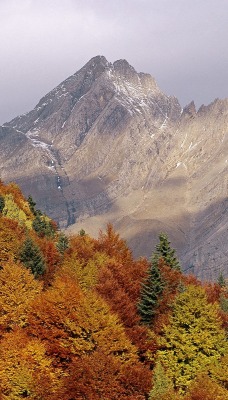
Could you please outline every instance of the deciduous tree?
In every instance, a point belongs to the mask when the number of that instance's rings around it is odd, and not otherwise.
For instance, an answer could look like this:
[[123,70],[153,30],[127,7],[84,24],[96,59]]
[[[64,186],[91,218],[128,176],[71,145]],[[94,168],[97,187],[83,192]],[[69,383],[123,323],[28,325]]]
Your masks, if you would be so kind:
[[171,378],[175,388],[184,392],[191,382],[199,373],[210,365],[212,361],[218,361],[227,351],[227,345],[224,331],[221,326],[218,316],[218,304],[208,304],[205,292],[201,287],[190,286],[176,297],[173,307],[173,315],[171,318],[169,326],[164,327],[163,337],[161,339],[161,344],[162,348],[158,351],[158,359],[165,368],[169,377]]
[[16,326],[25,326],[27,322],[27,318],[28,312],[35,297],[41,292],[42,286],[40,282],[35,281],[33,275],[21,265],[15,263],[11,261],[3,265],[0,270],[0,325],[4,330],[8,330]]
[[46,351],[43,343],[36,338],[32,338],[27,336],[24,330],[20,329],[16,329],[12,333],[8,333],[1,341],[0,354],[0,389],[4,399],[9,399],[18,400],[25,397],[28,397],[35,400],[40,399],[53,399],[53,395],[57,390],[61,383],[61,378],[60,371],[52,366],[52,360],[46,355]]

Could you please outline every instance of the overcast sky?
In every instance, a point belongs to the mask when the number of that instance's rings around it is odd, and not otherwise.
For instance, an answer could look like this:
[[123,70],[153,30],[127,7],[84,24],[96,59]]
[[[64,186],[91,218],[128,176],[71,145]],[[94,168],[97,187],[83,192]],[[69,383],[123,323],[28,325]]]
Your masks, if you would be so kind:
[[111,62],[124,57],[138,71],[150,73],[156,80],[161,89],[168,95],[175,95],[183,106],[194,100],[198,107],[202,104],[208,104],[217,97],[222,98],[228,97],[228,0],[0,0],[0,124],[5,122],[20,114],[30,110],[37,104],[40,98],[69,76],[81,68],[88,60],[97,55],[103,55]]

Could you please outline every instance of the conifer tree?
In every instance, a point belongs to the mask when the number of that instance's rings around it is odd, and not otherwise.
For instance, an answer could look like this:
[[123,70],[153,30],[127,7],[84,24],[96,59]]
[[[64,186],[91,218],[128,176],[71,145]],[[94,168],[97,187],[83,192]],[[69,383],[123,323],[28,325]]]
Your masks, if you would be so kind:
[[58,250],[61,254],[64,254],[65,250],[69,247],[69,241],[67,237],[64,233],[60,233],[59,237],[58,242],[56,245],[56,246]]
[[148,269],[146,281],[142,284],[140,300],[137,306],[138,312],[141,318],[141,322],[145,325],[150,325],[153,321],[153,319],[156,313],[156,310],[159,304],[159,300],[162,298],[162,294],[165,284],[160,271],[159,264],[162,258],[164,263],[173,269],[180,270],[180,266],[178,261],[175,255],[175,250],[170,247],[170,243],[166,234],[162,233],[159,236],[159,242],[156,246],[153,255],[152,253],[151,264]]
[[218,281],[217,281],[220,287],[226,287],[226,282],[224,277],[222,273],[223,272],[221,272],[218,278]]
[[25,241],[20,252],[19,256],[20,260],[24,265],[26,268],[30,269],[34,276],[36,278],[44,273],[45,269],[45,263],[40,250],[38,246],[33,242],[31,238],[28,237]]
[[3,210],[5,205],[5,201],[3,196],[0,195],[0,214]]
[[31,195],[30,194],[27,200],[29,205],[29,207],[30,209],[33,214],[36,215],[36,208],[35,210],[36,203],[33,199]]
[[159,238],[159,243],[156,245],[155,250],[152,256],[152,263],[158,265],[159,261],[162,258],[164,260],[165,264],[169,266],[173,269],[180,270],[180,264],[176,256],[176,251],[170,245],[167,234],[163,233],[160,233]]
[[142,284],[140,300],[137,306],[138,312],[141,318],[141,322],[145,325],[150,325],[152,322],[156,312],[156,309],[158,305],[160,296],[161,296],[164,288],[164,284],[159,268],[157,264],[151,264],[148,270],[147,275],[146,281]]

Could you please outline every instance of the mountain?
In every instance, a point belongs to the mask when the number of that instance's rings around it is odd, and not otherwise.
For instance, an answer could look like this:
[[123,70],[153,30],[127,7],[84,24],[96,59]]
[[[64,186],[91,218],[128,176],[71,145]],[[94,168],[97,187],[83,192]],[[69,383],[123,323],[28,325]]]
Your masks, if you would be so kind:
[[119,60],[111,64],[102,55],[93,58],[81,69],[43,97],[33,110],[6,123],[0,129],[0,158],[1,162],[0,175],[4,181],[17,181],[26,195],[31,194],[36,201],[38,207],[70,232],[77,232],[82,228],[94,236],[109,220],[127,241],[136,256],[151,255],[159,232],[164,231],[168,233],[173,245],[177,250],[184,270],[191,271],[202,279],[217,279],[220,273],[227,275],[227,234],[228,224],[227,211],[228,99],[222,100],[216,99],[211,105],[203,106],[197,111],[193,102],[182,110],[177,98],[164,95],[150,75],[138,72],[125,60]]

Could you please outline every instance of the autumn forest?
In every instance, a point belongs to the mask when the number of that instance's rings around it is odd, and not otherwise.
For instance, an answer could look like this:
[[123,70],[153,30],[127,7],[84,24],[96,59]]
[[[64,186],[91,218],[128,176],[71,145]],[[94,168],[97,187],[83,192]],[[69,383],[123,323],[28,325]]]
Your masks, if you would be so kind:
[[56,223],[36,208],[35,200],[30,195],[27,200],[15,183],[6,185],[0,181],[0,400],[15,400],[25,398],[43,400],[228,400],[228,350],[227,335],[228,313],[228,290],[226,281],[220,276],[217,283],[199,282],[195,276],[183,274],[177,255],[165,233],[158,235],[156,249],[151,249],[151,259],[134,259],[130,250],[111,225],[95,239],[91,237],[82,229],[77,235],[67,236],[57,228]]

